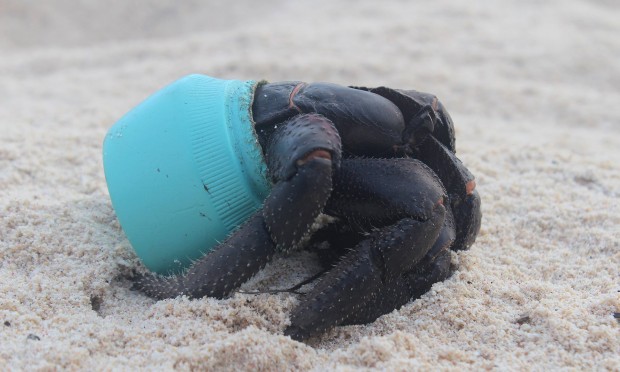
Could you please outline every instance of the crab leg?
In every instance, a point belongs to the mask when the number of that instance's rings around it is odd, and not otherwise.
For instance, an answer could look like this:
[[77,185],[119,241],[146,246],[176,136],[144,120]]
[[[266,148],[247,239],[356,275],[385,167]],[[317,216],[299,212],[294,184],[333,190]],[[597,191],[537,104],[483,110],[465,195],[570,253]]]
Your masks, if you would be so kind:
[[309,228],[323,208],[332,190],[332,166],[337,167],[340,160],[340,141],[336,130],[330,121],[319,115],[300,115],[283,124],[273,136],[267,155],[269,166],[275,184],[263,207],[221,244],[193,264],[184,275],[166,277],[149,274],[135,277],[133,288],[157,299],[168,298],[184,295],[194,298],[206,296],[223,298],[254,275],[268,263],[277,249],[285,250],[293,246],[308,232]]
[[410,145],[414,156],[428,165],[440,178],[448,191],[450,199],[450,205],[454,213],[457,232],[457,237],[452,249],[457,250],[469,248],[474,241],[480,227],[481,218],[480,199],[475,189],[475,182],[473,176],[455,155],[455,132],[452,120],[444,106],[434,95],[413,90],[402,90],[383,87],[376,88],[356,88],[361,90],[373,93],[392,102],[402,113],[403,119],[406,124],[402,134],[402,142],[395,142],[395,148],[406,144]]
[[372,322],[382,315],[399,308],[412,300],[417,299],[429,290],[434,283],[444,280],[450,273],[450,267],[451,259],[450,248],[454,240],[454,229],[450,219],[446,218],[439,236],[429,251],[416,266],[395,280],[383,283],[382,294],[371,299],[359,311],[349,315],[340,325],[361,324]]
[[306,114],[297,116],[278,126],[267,145],[267,161],[272,176],[277,183],[264,205],[265,220],[272,237],[280,249],[285,250],[290,249],[308,232],[311,225],[322,210],[332,190],[332,173],[339,167],[341,158],[341,146],[339,134],[331,121],[319,114]]
[[[402,110],[408,128],[403,132],[403,141],[413,144],[413,155],[425,163],[438,175],[449,194],[451,208],[454,214],[456,227],[456,240],[452,246],[453,250],[468,249],[473,243],[480,228],[481,219],[480,200],[477,192],[474,177],[455,155],[455,133],[452,119],[443,105],[434,95],[412,90],[396,90],[384,87],[369,90],[386,98],[395,103]],[[431,130],[425,134],[424,130],[429,118],[432,122]]]
[[141,291],[149,296],[157,299],[172,298],[182,295],[186,295],[192,298],[207,296],[219,298],[223,298],[266,265],[275,252],[275,247],[265,226],[261,211],[258,211],[226,240],[209,253],[194,263],[184,275],[166,277],[152,274],[139,275],[133,278],[134,283],[132,289]]
[[402,277],[411,272],[422,262],[429,266],[438,254],[453,242],[453,226],[451,217],[444,207],[445,191],[436,176],[421,162],[410,159],[349,159],[343,161],[341,170],[334,180],[334,190],[325,210],[354,223],[376,224],[385,226],[373,232],[345,255],[335,267],[327,273],[291,314],[291,325],[284,333],[298,340],[302,340],[336,325],[373,320],[378,316],[390,311],[406,302],[421,289],[409,288],[409,280]]
[[[365,313],[370,305],[380,296],[389,296],[394,294],[386,291],[398,278],[411,269],[427,252],[423,249],[414,249],[422,247],[428,248],[437,237],[446,210],[439,204],[430,220],[422,222],[411,219],[403,219],[393,225],[381,230],[359,244],[325,275],[317,285],[291,314],[291,325],[286,329],[284,334],[298,340],[303,340],[316,333],[320,333],[334,326],[346,323],[349,317],[355,318]],[[391,311],[395,307],[390,307],[386,311]]]

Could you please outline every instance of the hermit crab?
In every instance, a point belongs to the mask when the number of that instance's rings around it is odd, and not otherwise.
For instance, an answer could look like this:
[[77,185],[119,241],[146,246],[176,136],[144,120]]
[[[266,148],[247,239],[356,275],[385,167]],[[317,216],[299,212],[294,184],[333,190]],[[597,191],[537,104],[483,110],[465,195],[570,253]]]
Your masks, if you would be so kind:
[[[269,186],[264,190],[257,209],[247,208],[246,214],[203,256],[192,261],[186,271],[168,276],[144,274],[133,277],[133,288],[159,300],[183,295],[193,298],[208,297],[225,298],[265,266],[277,252],[289,250],[308,238],[311,227],[320,214],[331,216],[331,222],[314,231],[307,246],[315,249],[326,269],[310,292],[303,295],[290,316],[290,324],[283,333],[296,340],[305,340],[335,326],[368,323],[420,296],[450,274],[451,250],[468,249],[475,240],[481,221],[480,201],[473,176],[455,155],[455,134],[452,120],[441,102],[433,94],[383,87],[373,88],[347,87],[329,83],[259,82],[245,83],[247,98],[240,106],[247,111],[253,132],[249,142],[258,149]],[[209,196],[217,191],[217,176],[199,176],[191,189]],[[158,225],[154,233],[176,222],[175,218],[189,210],[197,216],[200,210],[189,206],[174,213],[169,222]],[[154,177],[163,179],[164,168],[154,163],[148,166]],[[116,132],[109,136],[120,138],[123,133]],[[199,104],[209,106],[205,97]],[[212,154],[206,165],[218,155]],[[203,79],[200,75],[188,79]]]

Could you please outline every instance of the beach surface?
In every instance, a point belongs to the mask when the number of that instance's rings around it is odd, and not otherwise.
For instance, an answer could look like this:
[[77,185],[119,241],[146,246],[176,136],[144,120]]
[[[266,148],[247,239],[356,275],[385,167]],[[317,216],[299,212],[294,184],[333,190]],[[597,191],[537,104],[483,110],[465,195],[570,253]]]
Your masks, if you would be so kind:
[[[217,2],[53,0],[33,4],[17,0],[1,0],[0,5],[0,370],[133,370],[137,369],[222,370],[481,370],[620,370],[620,302],[620,4],[611,0],[502,1],[488,2],[327,1]],[[304,345],[281,335],[299,298],[292,294],[235,294],[226,300],[178,298],[156,302],[130,289],[125,275],[141,267],[116,218],[108,194],[102,166],[102,142],[109,127],[136,104],[161,87],[191,72],[233,79],[328,81],[345,85],[408,88],[435,93],[449,110],[455,123],[457,155],[476,176],[483,209],[482,229],[472,249],[452,254],[453,275],[421,297],[369,324],[336,328]],[[278,257],[242,288],[248,291],[288,287],[317,272],[317,258],[308,252]]]

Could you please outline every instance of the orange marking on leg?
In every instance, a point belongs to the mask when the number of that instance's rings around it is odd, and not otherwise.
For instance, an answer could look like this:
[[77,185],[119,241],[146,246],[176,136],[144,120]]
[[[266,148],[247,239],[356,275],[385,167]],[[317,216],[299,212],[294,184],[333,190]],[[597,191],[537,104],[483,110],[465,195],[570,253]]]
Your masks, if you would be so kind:
[[289,108],[292,108],[300,112],[302,111],[294,104],[293,99],[295,95],[299,92],[299,90],[305,86],[307,85],[304,83],[299,83],[299,84],[295,86],[295,87],[292,91],[289,98]]
[[466,193],[467,195],[471,195],[475,189],[476,185],[475,180],[470,180],[466,185]]
[[330,152],[321,149],[317,149],[312,151],[304,156],[303,158],[296,161],[296,165],[300,166],[316,158],[323,158],[331,161],[332,157]]

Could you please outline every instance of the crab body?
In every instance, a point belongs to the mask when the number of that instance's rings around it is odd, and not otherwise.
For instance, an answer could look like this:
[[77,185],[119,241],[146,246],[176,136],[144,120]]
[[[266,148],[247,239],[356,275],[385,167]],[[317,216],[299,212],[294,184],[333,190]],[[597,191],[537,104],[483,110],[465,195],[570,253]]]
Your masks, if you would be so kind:
[[283,332],[296,340],[304,340],[333,326],[371,322],[428,291],[433,283],[444,280],[450,273],[450,250],[466,249],[473,243],[480,227],[480,199],[475,189],[474,177],[455,156],[454,128],[450,116],[435,96],[411,90],[354,88],[325,83],[282,82],[261,84],[256,89],[251,107],[258,140],[265,156],[273,186],[261,209],[255,213],[222,243],[191,266],[183,275],[166,277],[147,274],[136,277],[134,287],[157,299],[186,295],[195,298],[206,296],[221,298],[228,295],[264,267],[277,251],[285,251],[297,245],[308,233],[317,216],[322,213],[335,217],[335,221],[315,232],[310,241],[327,269],[313,289],[303,297],[291,315],[291,325]]

